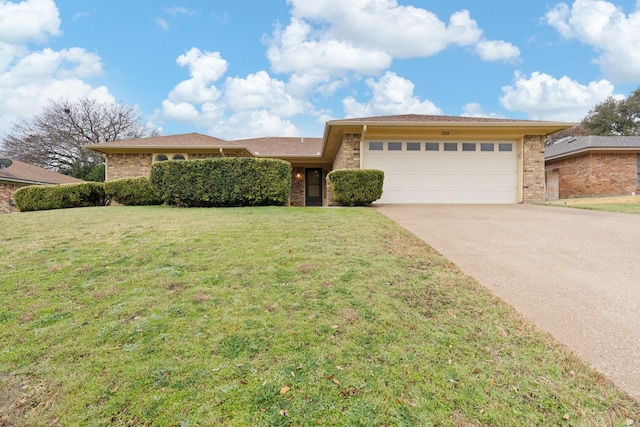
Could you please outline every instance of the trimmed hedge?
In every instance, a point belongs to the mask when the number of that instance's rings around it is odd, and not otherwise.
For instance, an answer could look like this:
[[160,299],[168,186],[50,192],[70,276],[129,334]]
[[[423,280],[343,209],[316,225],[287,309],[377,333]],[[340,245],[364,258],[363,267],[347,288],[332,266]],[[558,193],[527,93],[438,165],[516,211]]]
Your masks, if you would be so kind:
[[345,206],[363,206],[368,205],[377,200],[382,196],[382,192],[384,177],[384,172],[379,170],[367,169],[344,169],[332,171],[327,175],[332,187],[335,201],[339,204]]
[[109,199],[126,206],[134,206],[159,205],[163,203],[163,199],[159,194],[152,186],[148,177],[138,177],[136,178],[126,178],[105,182],[104,187],[106,195]]
[[14,194],[14,199],[20,211],[33,211],[57,209],[98,206],[105,206],[107,201],[103,185],[103,183],[87,182],[76,184],[67,184],[52,186],[43,186],[37,185],[24,187],[17,190]]
[[291,189],[291,166],[287,161],[272,159],[238,158],[217,158],[204,160],[182,161],[168,161],[156,163],[152,166],[150,181],[166,204],[183,207],[221,207],[246,206],[284,205],[288,203]]

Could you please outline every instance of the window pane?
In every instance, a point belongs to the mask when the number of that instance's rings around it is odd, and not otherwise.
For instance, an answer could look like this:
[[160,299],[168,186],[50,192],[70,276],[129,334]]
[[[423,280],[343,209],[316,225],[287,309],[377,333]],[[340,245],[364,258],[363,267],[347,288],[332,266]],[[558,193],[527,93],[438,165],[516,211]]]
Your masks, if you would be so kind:
[[512,145],[512,143],[500,143],[499,146],[499,151],[502,152],[511,152],[513,148]]
[[439,151],[439,143],[435,142],[427,142],[426,145],[426,151]]
[[173,156],[172,160],[186,160],[185,156],[181,154],[177,154]]
[[383,150],[383,143],[381,142],[369,142],[369,150],[372,151],[379,151]]
[[456,143],[444,143],[444,151],[457,151],[457,146],[459,145]]
[[421,143],[417,142],[408,142],[407,145],[407,151],[420,151],[421,149]]
[[401,151],[402,149],[402,143],[400,142],[389,142],[388,145],[388,150],[391,151]]
[[481,151],[488,152],[492,152],[495,150],[494,143],[481,143]]
[[463,143],[462,146],[462,150],[465,151],[476,151],[476,144],[474,143]]
[[156,155],[155,160],[155,161],[160,162],[160,161],[164,161],[168,160],[168,158],[167,156],[163,154],[158,154],[160,155]]

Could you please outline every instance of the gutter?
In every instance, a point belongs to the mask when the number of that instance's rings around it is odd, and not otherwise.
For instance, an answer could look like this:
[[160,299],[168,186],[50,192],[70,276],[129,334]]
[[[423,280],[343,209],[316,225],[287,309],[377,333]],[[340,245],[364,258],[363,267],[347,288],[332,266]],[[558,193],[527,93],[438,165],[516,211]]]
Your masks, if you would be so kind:
[[[141,150],[146,150],[150,152],[156,152],[164,150],[175,150],[183,153],[186,150],[215,150],[217,149],[222,150],[226,149],[233,150],[244,150],[255,157],[255,154],[245,146],[235,145],[212,145],[208,146],[204,145],[189,146],[185,145],[177,146],[173,145],[169,146],[132,145],[118,145],[96,144],[81,145],[80,147],[104,154],[108,154],[113,150],[121,150],[124,152],[134,150],[138,151]],[[106,149],[109,151],[104,151],[100,149]]]
[[0,177],[0,182],[19,183],[21,183],[33,185],[57,185],[68,184],[66,183],[54,183],[48,182],[34,181],[16,178],[2,177]]
[[636,153],[640,154],[640,147],[584,147],[573,151],[565,152],[560,154],[550,155],[549,157],[545,156],[545,161],[558,160],[565,158],[573,157],[579,155],[591,152],[621,152]]
[[488,121],[481,121],[477,122],[471,121],[426,121],[422,122],[400,121],[376,121],[356,120],[352,121],[337,120],[326,123],[330,126],[365,126],[369,125],[378,126],[401,127],[426,127],[443,126],[466,127],[548,127],[550,126],[555,127],[562,126],[573,127],[580,123],[568,122],[540,121],[500,121],[496,122]]

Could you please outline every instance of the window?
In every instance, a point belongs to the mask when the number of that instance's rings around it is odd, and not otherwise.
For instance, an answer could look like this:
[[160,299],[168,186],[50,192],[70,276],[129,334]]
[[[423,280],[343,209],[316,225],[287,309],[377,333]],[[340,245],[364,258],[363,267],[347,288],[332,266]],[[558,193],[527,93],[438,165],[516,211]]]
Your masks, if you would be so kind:
[[457,151],[457,146],[459,145],[456,143],[444,143],[444,151]]
[[391,151],[401,151],[402,149],[402,143],[400,142],[389,142],[388,145],[388,150]]
[[476,151],[476,144],[474,143],[463,143],[462,146],[462,151]]
[[425,147],[426,151],[439,151],[439,143],[437,142],[427,142]]
[[491,152],[495,151],[495,148],[494,143],[481,143],[481,151],[486,152]]
[[421,149],[421,143],[417,142],[408,142],[407,145],[407,151],[420,151]]
[[513,150],[512,143],[500,143],[499,146],[499,151],[502,152],[510,152]]
[[186,155],[182,154],[168,154],[170,155],[164,154],[158,154],[154,155],[154,162],[160,162],[170,160],[187,160],[187,159]]
[[372,151],[382,151],[383,149],[383,143],[381,142],[369,142],[369,150]]

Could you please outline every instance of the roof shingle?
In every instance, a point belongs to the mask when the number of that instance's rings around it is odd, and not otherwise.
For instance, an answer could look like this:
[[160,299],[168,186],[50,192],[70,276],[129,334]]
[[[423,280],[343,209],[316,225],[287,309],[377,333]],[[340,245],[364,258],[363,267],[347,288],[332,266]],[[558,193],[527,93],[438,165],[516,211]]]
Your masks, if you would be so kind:
[[557,141],[552,145],[545,148],[545,159],[561,157],[592,149],[603,150],[611,149],[614,150],[623,150],[627,149],[640,151],[640,136],[601,136],[591,135],[589,136],[579,136],[563,138]]
[[338,124],[342,122],[371,122],[394,123],[421,123],[448,122],[459,123],[463,122],[468,123],[519,123],[523,122],[540,123],[545,123],[540,121],[524,120],[498,118],[476,117],[452,116],[434,115],[404,114],[406,115],[399,115],[381,116],[335,120],[330,122]]
[[175,135],[161,136],[114,141],[87,146],[88,148],[111,147],[157,147],[161,148],[165,147],[188,146],[217,147],[224,146],[237,145],[232,142],[217,138],[197,133],[189,133]]
[[257,156],[262,157],[268,156],[291,157],[303,156],[307,157],[320,156],[322,150],[323,142],[323,138],[295,137],[265,137],[261,138],[256,138],[231,141],[241,146],[244,146]]
[[0,168],[0,181],[10,181],[27,182],[37,184],[57,184],[76,183],[85,182],[79,179],[42,168],[16,160],[12,160],[12,164],[6,168]]

